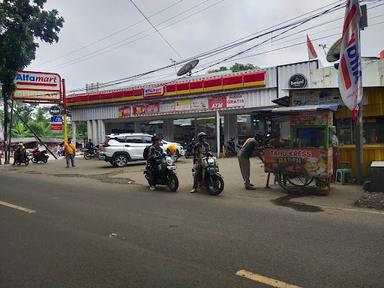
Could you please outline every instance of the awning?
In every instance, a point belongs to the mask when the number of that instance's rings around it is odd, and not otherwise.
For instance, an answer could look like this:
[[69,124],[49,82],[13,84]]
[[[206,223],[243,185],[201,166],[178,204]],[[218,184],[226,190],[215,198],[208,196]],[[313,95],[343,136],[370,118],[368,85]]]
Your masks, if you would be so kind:
[[282,107],[270,108],[259,110],[258,112],[274,113],[278,113],[285,114],[302,112],[311,111],[318,111],[327,110],[336,112],[338,109],[338,104],[320,104],[318,105],[306,105],[300,106]]

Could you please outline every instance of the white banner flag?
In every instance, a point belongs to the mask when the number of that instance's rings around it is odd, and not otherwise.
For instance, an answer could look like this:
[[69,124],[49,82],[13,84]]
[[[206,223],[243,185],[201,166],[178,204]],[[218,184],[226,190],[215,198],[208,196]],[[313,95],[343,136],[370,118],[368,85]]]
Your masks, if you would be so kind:
[[351,110],[358,111],[358,104],[361,102],[363,94],[362,79],[361,56],[360,33],[360,8],[358,0],[348,0],[346,6],[340,51],[340,56],[339,75],[338,80],[341,97],[345,105]]

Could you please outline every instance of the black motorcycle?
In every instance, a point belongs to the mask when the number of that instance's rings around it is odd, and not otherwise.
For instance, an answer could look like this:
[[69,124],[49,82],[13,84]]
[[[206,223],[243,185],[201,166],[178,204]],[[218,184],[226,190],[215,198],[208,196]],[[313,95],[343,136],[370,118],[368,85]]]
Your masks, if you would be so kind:
[[195,142],[193,138],[192,141],[186,145],[185,146],[185,158],[187,159],[191,157],[193,157],[194,153],[194,150]]
[[178,178],[176,174],[176,166],[175,162],[171,157],[167,155],[168,156],[161,157],[157,163],[155,164],[147,164],[146,168],[144,172],[145,177],[150,185],[152,184],[152,180],[153,178],[151,165],[158,165],[159,172],[159,176],[154,185],[166,185],[172,192],[176,192],[177,191],[179,186],[179,182]]
[[32,151],[32,156],[31,161],[36,164],[37,163],[41,162],[46,164],[49,158],[49,157],[46,150],[40,151],[37,149]]
[[199,180],[199,186],[202,188],[206,189],[207,192],[212,195],[219,195],[224,189],[224,181],[222,176],[219,172],[219,169],[216,157],[214,157],[212,153],[209,152],[202,160],[203,166],[202,170],[203,169],[205,170],[204,177],[204,179],[202,179],[203,175],[201,173],[201,177]]
[[225,145],[225,156],[228,157],[237,156],[237,152],[239,147],[239,145],[236,145],[235,140],[235,138],[231,138],[230,141],[229,139]]
[[98,158],[99,156],[99,150],[97,148],[93,148],[91,149],[86,149],[82,152],[84,152],[84,159],[89,160],[93,158]]
[[27,155],[29,154],[25,153],[23,154],[18,156],[14,159],[14,163],[13,165],[21,166],[19,165],[24,164],[26,165],[24,166],[28,166],[30,161],[31,161],[31,158]]

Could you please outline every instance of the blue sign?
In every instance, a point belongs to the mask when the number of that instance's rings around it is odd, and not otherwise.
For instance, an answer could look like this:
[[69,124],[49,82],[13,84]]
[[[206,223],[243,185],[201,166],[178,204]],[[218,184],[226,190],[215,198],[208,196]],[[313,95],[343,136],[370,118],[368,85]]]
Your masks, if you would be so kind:
[[63,121],[63,120],[62,116],[51,116],[51,123],[62,123]]

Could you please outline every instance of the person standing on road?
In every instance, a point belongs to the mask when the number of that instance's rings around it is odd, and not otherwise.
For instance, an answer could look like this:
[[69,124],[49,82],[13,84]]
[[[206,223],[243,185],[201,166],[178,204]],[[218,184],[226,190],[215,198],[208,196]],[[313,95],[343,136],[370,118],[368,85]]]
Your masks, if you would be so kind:
[[194,170],[193,187],[190,193],[196,193],[197,191],[198,183],[201,176],[204,180],[204,173],[203,169],[204,169],[202,161],[202,158],[207,155],[207,154],[210,150],[210,146],[207,142],[207,134],[203,132],[200,132],[197,137],[197,142],[194,147],[194,158],[193,162],[194,166]]
[[242,176],[244,181],[245,189],[250,190],[254,190],[256,189],[253,184],[250,183],[250,156],[251,158],[258,145],[258,143],[255,138],[248,138],[244,143],[238,153],[238,157],[240,169]]
[[72,139],[70,138],[68,138],[68,143],[64,144],[64,149],[66,160],[66,168],[69,168],[70,161],[73,168],[74,166],[75,168],[74,160],[76,152],[76,148],[74,144],[72,143]]

